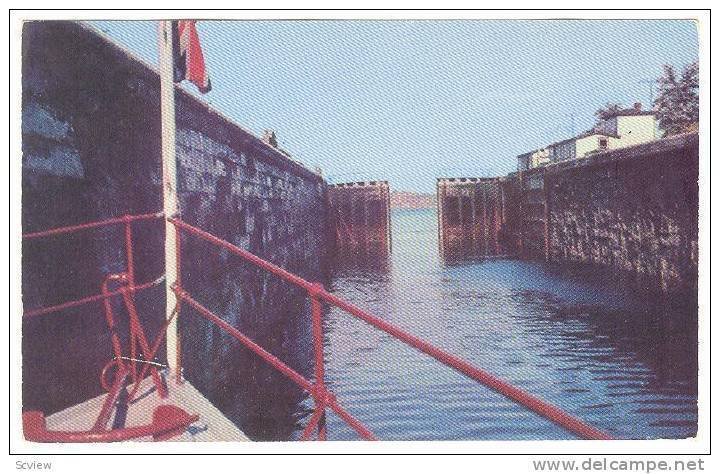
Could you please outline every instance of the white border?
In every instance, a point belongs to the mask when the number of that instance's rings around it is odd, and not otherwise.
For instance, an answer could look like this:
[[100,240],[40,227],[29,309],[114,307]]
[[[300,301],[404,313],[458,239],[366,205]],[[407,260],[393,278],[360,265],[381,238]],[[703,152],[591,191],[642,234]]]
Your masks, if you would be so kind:
[[[709,451],[709,370],[709,308],[710,242],[709,238],[710,166],[709,154],[710,84],[710,16],[708,12],[692,11],[569,11],[464,11],[263,11],[229,12],[205,11],[181,12],[153,11],[112,13],[87,11],[67,12],[10,12],[11,60],[10,115],[11,119],[10,193],[12,197],[10,221],[10,269],[16,269],[12,273],[9,316],[12,335],[19,335],[21,307],[19,271],[20,265],[20,159],[21,154],[20,135],[20,34],[22,21],[33,19],[95,19],[102,18],[125,19],[186,18],[190,13],[193,18],[262,19],[496,19],[587,18],[602,19],[627,18],[692,18],[698,21],[701,90],[700,165],[700,239],[699,324],[700,328],[699,431],[697,438],[686,440],[621,441],[604,442],[586,441],[537,441],[383,442],[371,445],[363,442],[299,443],[194,444],[183,443],[96,445],[39,445],[23,441],[20,426],[20,337],[11,338],[11,377],[10,392],[12,401],[9,424],[11,433],[11,451],[15,453],[177,453],[328,453],[490,453],[568,453],[641,453],[654,454],[677,453],[703,453]],[[178,458],[184,467],[206,468],[207,461],[190,458]],[[93,458],[74,458],[75,466],[100,462]],[[102,463],[120,462],[120,458]],[[501,460],[499,466],[510,461]]]

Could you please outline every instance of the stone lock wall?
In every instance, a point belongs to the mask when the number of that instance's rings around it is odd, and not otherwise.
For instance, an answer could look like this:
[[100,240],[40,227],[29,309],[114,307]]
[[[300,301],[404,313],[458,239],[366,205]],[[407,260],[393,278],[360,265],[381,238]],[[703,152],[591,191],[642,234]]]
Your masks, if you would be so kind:
[[545,173],[549,218],[548,241],[548,258],[552,260],[598,264],[615,268],[634,277],[646,288],[666,292],[696,292],[698,264],[698,135],[689,134],[595,155],[582,160],[547,167]]
[[[160,121],[159,78],[155,71],[91,30],[74,22],[29,22],[23,28],[22,207],[23,233],[161,209]],[[186,92],[176,88],[178,182],[180,206],[183,219],[311,280],[323,280],[326,242],[326,185],[322,178],[212,110]],[[307,327],[305,294],[188,235],[183,237],[183,283],[196,298],[302,372],[312,369],[308,351],[302,346]],[[112,357],[108,332],[100,303],[23,320],[23,408],[53,412],[100,393],[99,370]],[[184,374],[251,435],[276,437],[257,416],[259,403],[279,403],[275,416],[292,416],[282,411],[287,397],[298,395],[272,382],[276,376],[217,329],[185,310],[180,319]],[[83,232],[75,236],[23,243],[22,274],[24,308],[31,309],[98,293],[104,274],[126,270],[122,227]],[[163,274],[163,223],[149,222],[135,225],[136,280],[143,283]],[[152,338],[165,316],[164,287],[138,294],[138,309]],[[282,390],[281,396],[267,390]]]
[[[498,178],[444,178],[438,180],[439,250],[446,259],[463,259],[491,256],[487,249],[488,226],[502,253],[522,258],[596,265],[614,268],[650,292],[687,295],[689,302],[697,291],[698,251],[698,134],[687,134],[615,150],[593,154],[581,159],[568,160]],[[498,207],[499,221],[478,219],[477,199],[488,185],[499,186],[500,193],[494,192],[493,207]]]

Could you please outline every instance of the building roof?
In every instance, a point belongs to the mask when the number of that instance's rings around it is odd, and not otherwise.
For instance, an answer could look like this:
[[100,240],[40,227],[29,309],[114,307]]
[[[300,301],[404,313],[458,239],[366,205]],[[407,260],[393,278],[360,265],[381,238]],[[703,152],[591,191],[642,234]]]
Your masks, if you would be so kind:
[[619,135],[608,133],[603,132],[592,129],[580,134],[574,137],[562,140],[550,144],[546,147],[553,147],[558,145],[563,144],[591,136],[602,136],[607,137],[620,138]]
[[558,145],[563,144],[574,141],[578,138],[581,138],[588,135],[581,134],[581,135],[569,138],[551,143],[552,144],[547,145],[548,149],[550,147],[554,147]]
[[[551,143],[545,147],[526,153],[517,156],[518,159],[523,158],[543,149],[553,147],[580,139],[595,135],[600,136],[616,138],[620,138],[620,136],[616,134],[600,131],[593,128],[573,137]],[[639,102],[636,107],[624,109],[621,109],[611,114],[604,120],[608,120],[616,117],[627,116],[636,116],[655,115],[655,112],[648,110],[641,110]]]
[[622,109],[612,113],[608,115],[606,119],[614,118],[620,116],[638,116],[651,115],[655,115],[655,112],[650,110],[641,110],[634,108],[630,108],[626,109]]
[[620,136],[616,134],[612,133],[608,133],[601,131],[593,129],[582,133],[576,137],[574,138],[578,139],[587,137],[592,136],[602,136],[607,137],[620,138]]
[[540,148],[518,155],[517,156],[518,159],[522,159],[529,158],[534,154],[543,151],[548,150],[546,149],[550,146],[547,146]]

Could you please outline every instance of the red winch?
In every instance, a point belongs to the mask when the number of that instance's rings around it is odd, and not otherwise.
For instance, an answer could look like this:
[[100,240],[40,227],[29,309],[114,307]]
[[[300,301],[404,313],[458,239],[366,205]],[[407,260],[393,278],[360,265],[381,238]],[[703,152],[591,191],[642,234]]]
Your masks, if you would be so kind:
[[[155,407],[150,422],[139,426],[124,427],[128,405],[139,398],[138,391],[148,372],[159,397],[165,399],[168,395],[167,383],[153,360],[163,340],[172,318],[167,319],[152,344],[148,341],[135,304],[135,293],[138,289],[134,282],[134,272],[131,223],[136,220],[160,218],[157,214],[139,216],[129,216],[96,223],[50,230],[26,235],[25,238],[35,238],[80,230],[123,222],[126,227],[127,273],[109,274],[102,285],[102,292],[99,298],[91,297],[57,306],[26,312],[25,316],[39,315],[99,299],[103,299],[106,321],[110,331],[114,358],[107,363],[100,374],[100,384],[107,393],[99,413],[91,429],[84,431],[64,431],[48,430],[44,413],[37,411],[23,412],[23,427],[25,438],[30,441],[67,443],[104,442],[114,442],[149,437],[156,441],[166,440],[183,433],[193,423],[199,420],[199,415],[191,415],[177,406],[166,404]],[[129,354],[124,354],[111,298],[120,295],[128,316]],[[107,377],[113,368],[115,373],[110,384]],[[114,411],[115,418],[112,428],[107,428]],[[162,282],[161,278],[142,288],[156,285]],[[110,286],[113,282],[119,287],[111,291]],[[131,387],[128,393],[128,383]]]

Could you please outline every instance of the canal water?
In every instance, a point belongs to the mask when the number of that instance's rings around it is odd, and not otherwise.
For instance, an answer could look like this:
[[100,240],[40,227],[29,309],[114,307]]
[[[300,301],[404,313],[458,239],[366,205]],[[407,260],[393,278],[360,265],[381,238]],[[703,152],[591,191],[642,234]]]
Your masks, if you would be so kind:
[[[670,309],[656,298],[637,293],[614,274],[591,269],[514,260],[484,260],[449,266],[439,260],[437,245],[437,223],[435,210],[397,210],[392,213],[393,250],[389,260],[335,266],[329,286],[334,293],[383,318],[621,438],[683,438],[695,435],[697,428],[697,325],[692,302]],[[339,310],[330,309],[325,316],[326,382],[343,406],[384,440],[446,440],[566,439],[573,436],[535,414]],[[335,415],[328,415],[328,438],[335,440],[358,439],[354,431]],[[298,400],[290,439],[297,439],[310,415],[311,399]]]

